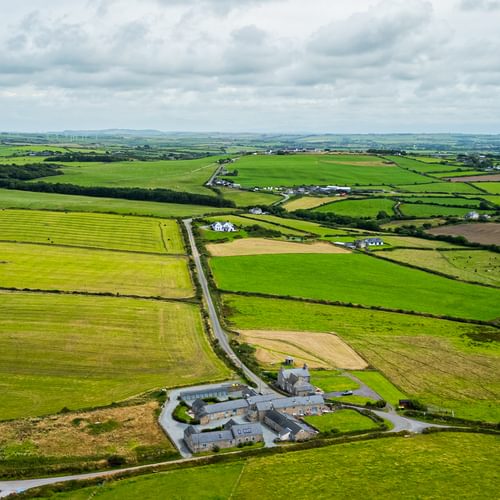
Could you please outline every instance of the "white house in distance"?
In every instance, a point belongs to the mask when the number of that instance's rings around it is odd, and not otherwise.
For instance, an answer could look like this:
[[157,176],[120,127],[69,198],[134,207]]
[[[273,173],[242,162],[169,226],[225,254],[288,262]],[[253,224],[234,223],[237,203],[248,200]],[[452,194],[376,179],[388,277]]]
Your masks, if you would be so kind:
[[467,220],[479,220],[480,216],[478,212],[474,211],[470,211],[472,212],[467,213],[464,218]]
[[256,207],[249,209],[249,213],[253,214],[254,215],[262,215],[264,213],[261,208],[257,207]]
[[216,222],[215,222],[210,226],[213,231],[220,232],[234,232],[238,230],[236,228],[232,223],[228,222],[222,222],[218,221]]

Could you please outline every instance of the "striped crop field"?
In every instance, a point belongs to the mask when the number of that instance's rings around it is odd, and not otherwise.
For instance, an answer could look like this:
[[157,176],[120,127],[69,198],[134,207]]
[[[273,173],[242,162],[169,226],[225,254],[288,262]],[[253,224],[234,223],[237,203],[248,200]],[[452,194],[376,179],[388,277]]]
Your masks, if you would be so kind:
[[61,247],[43,247],[39,245],[14,243],[0,243],[0,286],[6,288],[88,293],[108,293],[148,297],[181,298],[193,297],[194,293],[186,257],[128,253],[112,251]]
[[151,253],[157,253],[180,254],[185,252],[179,228],[177,222],[173,220],[103,214],[17,210],[0,210],[0,240],[8,241],[62,245]]

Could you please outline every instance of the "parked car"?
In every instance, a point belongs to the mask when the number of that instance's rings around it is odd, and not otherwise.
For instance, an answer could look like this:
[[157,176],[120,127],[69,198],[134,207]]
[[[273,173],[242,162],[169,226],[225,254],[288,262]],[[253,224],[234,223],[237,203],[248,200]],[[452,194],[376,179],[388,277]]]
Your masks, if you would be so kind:
[[342,396],[349,396],[353,395],[353,391],[351,390],[346,390],[341,393]]

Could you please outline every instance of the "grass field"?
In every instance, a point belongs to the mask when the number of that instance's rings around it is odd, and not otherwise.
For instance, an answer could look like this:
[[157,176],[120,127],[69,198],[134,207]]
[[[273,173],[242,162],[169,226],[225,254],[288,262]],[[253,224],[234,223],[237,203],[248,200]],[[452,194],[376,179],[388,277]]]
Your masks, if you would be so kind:
[[108,213],[161,217],[179,217],[198,216],[206,214],[226,213],[235,209],[225,209],[207,206],[126,200],[122,199],[67,195],[47,193],[0,189],[0,208],[13,208],[66,211]]
[[390,230],[399,227],[407,225],[414,225],[417,227],[421,227],[425,224],[431,224],[431,226],[437,226],[445,223],[447,219],[426,218],[428,219],[414,219],[410,221],[406,220],[395,220],[380,226],[385,230]]
[[461,206],[478,208],[483,200],[479,199],[454,197],[426,196],[428,197],[416,196],[410,197],[398,197],[402,202],[407,203],[422,203],[424,204],[429,203],[448,206]]
[[[497,497],[498,441],[496,436],[475,434],[441,433],[407,438],[388,438],[337,445],[317,449],[250,458],[245,460],[147,475],[94,486],[55,495],[49,498],[60,499],[85,500],[94,496],[103,500],[156,499],[160,491],[167,498],[198,499],[254,499],[257,491],[259,499],[294,498],[300,500],[336,498],[399,498],[403,490],[407,498],[460,498],[481,499]],[[300,475],[300,481],[289,480]]]
[[500,374],[498,368],[500,356],[500,347],[497,328],[394,313],[315,304],[286,300],[224,295],[224,309],[232,330],[259,330],[335,332],[367,360],[370,365],[380,370],[408,396],[442,407],[455,409],[456,415],[474,419],[500,420],[500,411],[498,403],[500,396]]
[[347,376],[340,374],[343,372],[328,370],[311,370],[311,384],[320,388],[326,393],[331,392],[335,392],[347,390],[354,390],[359,388],[359,384]]
[[279,254],[325,254],[350,253],[347,249],[340,248],[325,242],[301,243],[261,238],[247,238],[243,239],[238,239],[227,243],[207,245],[207,249],[212,256],[227,256],[250,255]]
[[481,191],[473,186],[465,183],[437,182],[436,183],[426,184],[421,184],[405,185],[399,184],[395,187],[401,192],[418,193],[442,193],[451,194],[455,193],[460,194],[479,194]]
[[499,195],[500,193],[500,182],[482,182],[473,184],[475,186],[480,189],[486,191],[487,193]]
[[242,157],[234,164],[238,171],[236,182],[245,187],[267,187],[313,185],[380,185],[397,183],[402,184],[429,182],[430,179],[400,168],[395,165],[386,164],[380,158],[367,155],[345,154],[319,154],[298,154],[296,155],[255,155]]
[[376,371],[366,370],[362,371],[356,371],[351,373],[373,390],[384,400],[392,405],[397,407],[400,399],[406,399],[407,395],[402,392],[390,382],[380,373]]
[[271,205],[283,198],[281,196],[260,192],[246,191],[229,188],[218,188],[221,192],[224,198],[230,200],[234,201],[237,207],[246,207],[258,205]]
[[0,293],[0,389],[3,397],[0,409],[0,420],[58,412],[63,407],[74,409],[109,404],[153,388],[186,385],[223,378],[229,375],[228,371],[211,350],[204,336],[199,309],[195,305],[123,298],[36,294],[30,293]]
[[228,216],[217,217],[219,216],[205,218],[210,222],[221,221],[227,221],[232,223],[238,228],[242,228],[249,227],[254,225],[258,225],[266,229],[270,229],[272,230],[281,232],[283,234],[297,236],[305,236],[304,232],[293,229],[286,227],[280,226],[276,224],[264,220],[245,217],[234,215],[226,215]]
[[346,302],[459,317],[488,320],[496,319],[500,314],[500,291],[456,281],[360,254],[304,255],[268,255],[225,257],[213,257],[210,262],[218,287],[225,291],[257,292],[280,296],[288,296]]
[[146,254],[139,254],[111,251],[11,243],[0,243],[0,286],[5,288],[52,290],[123,294],[143,296],[159,296],[169,298],[182,298],[194,296],[194,291],[187,264],[187,258]]
[[59,183],[68,183],[85,186],[131,187],[150,188],[167,188],[176,191],[181,191],[212,195],[212,191],[204,186],[217,167],[217,156],[192,160],[182,160],[136,161],[105,163],[94,163],[90,162],[80,163],[62,163],[64,176],[54,176],[41,179],[46,182]]
[[0,240],[6,241],[29,242],[97,248],[144,252],[182,254],[185,252],[179,228],[176,221],[170,220],[101,214],[56,212],[24,210],[0,210]]
[[354,410],[345,409],[347,410],[341,410],[319,416],[308,416],[304,417],[304,421],[314,427],[321,432],[335,431],[341,433],[356,431],[369,430],[377,429],[379,425],[369,418]]
[[[470,208],[458,207],[452,207],[436,205],[417,204],[409,203],[402,203],[399,208],[403,215],[418,217],[422,218],[429,217],[463,217],[472,210]],[[492,211],[474,209],[480,214],[492,214]]]
[[388,259],[406,263],[440,272],[457,278],[463,280],[495,285],[500,286],[500,255],[497,253],[479,250],[471,251],[467,250],[451,251],[427,250],[405,249],[397,249],[392,251],[379,253],[380,256]]
[[383,198],[368,198],[370,199],[348,200],[327,204],[313,210],[314,212],[327,213],[333,213],[339,215],[364,218],[375,218],[380,211],[384,211],[389,215],[394,215],[394,211],[395,201]]
[[290,212],[301,209],[311,209],[328,203],[343,200],[339,197],[330,196],[320,197],[315,197],[305,196],[307,197],[302,197],[291,200],[282,205],[286,210]]

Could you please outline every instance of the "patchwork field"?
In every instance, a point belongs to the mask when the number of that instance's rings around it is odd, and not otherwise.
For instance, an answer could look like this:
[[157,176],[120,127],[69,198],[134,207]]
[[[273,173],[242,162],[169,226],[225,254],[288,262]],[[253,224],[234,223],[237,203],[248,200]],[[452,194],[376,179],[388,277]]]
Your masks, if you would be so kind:
[[469,250],[450,251],[406,249],[397,249],[386,252],[380,252],[378,255],[387,259],[410,264],[420,267],[440,272],[457,278],[463,280],[495,285],[500,286],[500,254],[491,252],[478,250],[468,251]]
[[279,296],[289,296],[369,305],[474,319],[492,320],[500,316],[500,291],[476,285],[456,281],[360,254],[314,255],[288,255],[227,256],[211,258],[210,263],[218,288],[228,291],[263,293]]
[[36,245],[32,244],[0,243],[0,286],[6,288],[71,291],[147,296],[159,296],[167,298],[184,298],[194,296],[194,291],[188,268],[187,258],[111,251]]
[[406,157],[396,156],[389,156],[388,158],[396,163],[401,167],[421,173],[444,172],[450,172],[462,169],[466,170],[467,167],[455,165],[440,164],[439,159],[433,158],[424,159],[426,158],[413,159]]
[[246,207],[258,205],[271,205],[283,198],[280,196],[261,192],[245,191],[229,188],[225,188],[217,187],[221,192],[224,198],[230,200],[234,201],[237,207]]
[[[409,203],[402,203],[399,208],[403,215],[418,217],[449,217],[447,216],[456,217],[463,217],[472,210],[470,208],[458,207],[452,207],[436,205],[417,204]],[[473,209],[480,214],[493,214],[493,211]]]
[[224,295],[224,311],[233,330],[261,330],[335,332],[372,366],[378,369],[405,394],[429,404],[454,410],[456,415],[467,418],[500,421],[500,372],[498,368],[500,357],[500,348],[498,328],[401,314],[308,303],[290,300]]
[[451,194],[455,193],[460,194],[480,194],[481,190],[469,184],[462,183],[440,182],[434,182],[436,183],[418,184],[407,185],[399,184],[395,187],[401,192],[430,193],[442,193]]
[[290,212],[301,209],[311,209],[328,203],[343,200],[339,197],[329,196],[331,197],[325,196],[327,197],[303,197],[299,198],[286,202],[283,206],[286,210]]
[[208,180],[217,168],[217,157],[210,157],[192,160],[130,161],[106,163],[79,162],[61,163],[64,176],[56,176],[43,178],[43,182],[58,183],[69,183],[84,186],[139,187],[144,188],[167,188],[176,191],[182,191],[202,194],[213,195],[213,191],[203,186]]
[[[253,499],[257,490],[260,499],[293,498],[304,500],[314,498],[397,498],[403,490],[416,498],[461,498],[465,491],[467,498],[475,499],[494,498],[497,490],[496,474],[498,467],[498,441],[496,436],[477,434],[441,433],[407,438],[388,438],[357,442],[304,451],[259,457],[207,466],[175,470],[111,482],[51,496],[55,499],[85,500],[95,495],[104,500],[156,499],[160,490],[165,495],[173,498],[181,491],[183,499]],[[301,481],[291,481],[290,477],[300,476]]]
[[397,197],[403,202],[412,203],[435,204],[447,206],[462,206],[475,208],[479,208],[483,200],[481,199],[454,197],[428,196],[423,197],[421,196],[401,197]]
[[362,185],[406,184],[424,182],[429,182],[429,178],[408,171],[374,156],[350,154],[298,154],[281,156],[259,155],[254,155],[242,157],[235,163],[235,167],[238,171],[238,176],[229,178],[245,187],[268,187],[314,185]]
[[9,419],[58,412],[64,407],[75,409],[108,404],[154,388],[194,384],[199,382],[222,379],[228,376],[228,371],[211,350],[203,332],[201,316],[198,307],[190,304],[120,298],[24,293],[0,293],[0,389],[2,396],[0,419]]
[[212,256],[229,256],[252,255],[275,254],[324,254],[349,253],[349,251],[335,246],[325,242],[305,243],[300,243],[260,238],[247,238],[232,241],[228,243],[218,244],[210,244],[206,246],[207,249]]
[[307,363],[312,368],[336,368],[356,370],[366,368],[367,364],[355,351],[335,334],[329,333],[265,330],[239,330],[241,341],[257,347],[256,357],[264,364],[275,364],[279,366],[287,356],[292,356],[297,364]]
[[179,254],[185,253],[179,228],[176,221],[171,220],[99,214],[17,210],[0,210],[0,240],[6,241],[29,242],[39,243],[144,252]]
[[481,223],[477,224],[467,224],[451,225],[432,229],[427,232],[434,234],[461,236],[472,242],[482,243],[487,245],[490,244],[500,245],[500,223]]
[[500,174],[496,174],[486,175],[484,173],[479,175],[463,176],[449,178],[451,182],[477,182],[481,183],[486,182],[500,182]]
[[226,213],[235,209],[219,208],[208,206],[138,201],[112,198],[104,198],[84,196],[65,195],[52,193],[42,193],[14,190],[0,189],[0,208],[13,208],[84,212],[113,213],[117,214],[162,217],[182,217],[197,216],[207,214]]
[[337,215],[343,215],[352,217],[369,218],[375,218],[379,212],[383,211],[390,215],[394,215],[394,207],[397,203],[395,201],[383,198],[369,198],[371,199],[350,200],[346,200],[321,206],[313,210],[314,212],[327,213],[333,213]]
[[225,221],[233,223],[237,228],[244,228],[249,227],[255,225],[259,225],[265,229],[269,229],[280,232],[284,234],[296,236],[305,236],[304,232],[289,228],[290,227],[285,227],[263,220],[259,220],[247,217],[240,216],[234,215],[228,215],[221,217],[210,217],[206,218],[209,222],[213,222],[220,221],[225,222]]
[[487,193],[494,194],[500,194],[500,182],[488,182],[486,183],[482,182],[474,185],[476,186],[476,187],[487,192]]

